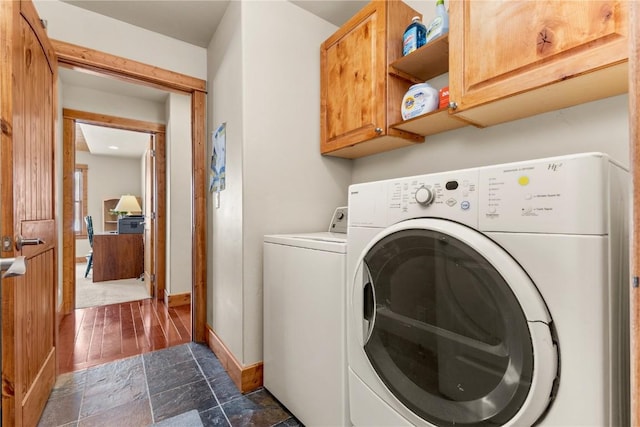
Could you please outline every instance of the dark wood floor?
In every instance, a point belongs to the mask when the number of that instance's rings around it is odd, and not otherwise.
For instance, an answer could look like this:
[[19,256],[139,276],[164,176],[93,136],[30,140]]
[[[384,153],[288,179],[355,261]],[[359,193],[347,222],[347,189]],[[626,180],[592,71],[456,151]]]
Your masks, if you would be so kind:
[[154,303],[152,299],[80,309],[64,317],[61,322],[59,336],[58,357],[59,373],[81,370],[96,365],[185,343],[191,341],[191,320],[190,305],[167,308],[163,302]]

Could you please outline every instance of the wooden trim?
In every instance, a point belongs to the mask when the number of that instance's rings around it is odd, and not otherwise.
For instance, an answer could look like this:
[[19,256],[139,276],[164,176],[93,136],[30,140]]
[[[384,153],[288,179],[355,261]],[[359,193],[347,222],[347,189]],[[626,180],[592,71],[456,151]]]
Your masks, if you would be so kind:
[[630,148],[630,166],[632,177],[632,226],[630,242],[630,261],[632,281],[629,285],[631,290],[630,306],[631,352],[630,356],[631,366],[631,426],[640,425],[640,300],[639,288],[632,283],[637,283],[640,273],[640,145],[640,116],[637,111],[640,106],[640,44],[638,40],[640,33],[639,25],[640,19],[640,4],[632,0],[629,4],[629,122]]
[[69,118],[63,116],[62,169],[62,225],[62,299],[60,306],[62,315],[71,313],[75,307],[75,263],[69,261],[76,259],[76,236],[73,230],[73,206],[74,202],[73,197],[73,173],[75,169],[75,131],[76,127],[73,119]]
[[112,55],[107,53],[61,41],[52,39],[51,42],[58,57],[58,61],[60,65],[82,70],[91,70],[127,81],[144,82],[148,85],[190,93],[194,91],[206,92],[206,81],[200,79],[128,59]]
[[263,382],[263,363],[261,362],[246,367],[239,363],[233,355],[211,328],[207,324],[207,344],[219,360],[241,393],[247,393],[255,390],[262,386]]
[[83,123],[118,129],[143,132],[166,133],[166,125],[164,124],[144,121],[114,116],[83,111],[71,109],[63,109],[63,117],[73,119],[78,123]]
[[83,263],[87,262],[87,259],[84,257],[76,257],[75,260],[76,264],[79,263]]
[[155,264],[155,297],[161,300],[165,294],[166,286],[166,232],[167,228],[166,219],[167,214],[166,195],[167,190],[166,179],[166,142],[164,133],[159,133],[155,135],[155,143],[154,147],[155,153],[155,202],[156,206],[155,233],[156,237],[163,236],[154,240]]
[[192,269],[193,273],[192,277],[193,283],[192,292],[196,301],[192,308],[192,315],[194,320],[192,324],[192,336],[195,341],[202,342],[206,341],[206,302],[207,268],[206,240],[207,232],[206,208],[207,188],[206,184],[207,174],[207,153],[205,129],[206,125],[205,115],[206,111],[206,94],[202,92],[193,92],[192,97],[192,185],[193,191],[192,222],[193,226],[192,241]]
[[170,295],[167,293],[165,293],[164,298],[165,305],[169,308],[178,306],[187,305],[191,304],[191,292],[175,294]]

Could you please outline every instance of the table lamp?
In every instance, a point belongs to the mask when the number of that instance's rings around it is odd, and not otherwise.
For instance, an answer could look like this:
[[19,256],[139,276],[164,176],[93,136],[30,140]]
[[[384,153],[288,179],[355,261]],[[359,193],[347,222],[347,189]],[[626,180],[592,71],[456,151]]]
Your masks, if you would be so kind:
[[133,212],[140,213],[142,210],[135,196],[131,195],[123,195],[120,199],[117,204],[113,210],[117,212],[127,212],[127,215],[131,215]]

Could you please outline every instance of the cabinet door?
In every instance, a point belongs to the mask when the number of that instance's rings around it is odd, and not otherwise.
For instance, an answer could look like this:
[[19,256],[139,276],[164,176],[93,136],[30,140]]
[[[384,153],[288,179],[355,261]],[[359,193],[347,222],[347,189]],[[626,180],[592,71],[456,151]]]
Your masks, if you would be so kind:
[[[540,0],[534,1],[452,0],[450,4],[450,99],[457,103],[457,112],[463,112],[471,108],[556,83],[566,81],[627,62],[627,26],[628,4],[624,1],[574,1]],[[574,94],[569,93],[560,95],[578,97],[573,104],[589,101],[590,93],[604,91],[602,85],[618,84],[610,79],[575,79],[583,83],[573,86]],[[561,96],[549,87],[538,101],[543,103]],[[621,72],[614,79],[620,80]]]
[[385,116],[386,102],[386,56],[385,45],[386,7],[384,2],[371,2],[321,45],[321,152],[325,153],[382,135],[386,132]]

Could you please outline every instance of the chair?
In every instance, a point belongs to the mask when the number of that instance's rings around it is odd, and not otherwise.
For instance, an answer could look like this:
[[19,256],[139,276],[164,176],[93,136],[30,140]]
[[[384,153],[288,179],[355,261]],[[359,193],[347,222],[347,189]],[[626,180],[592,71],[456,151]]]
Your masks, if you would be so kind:
[[86,223],[87,227],[87,231],[89,242],[91,249],[87,257],[87,266],[85,272],[84,277],[87,278],[89,272],[92,267],[93,263],[93,230],[92,217],[87,215],[84,219]]

